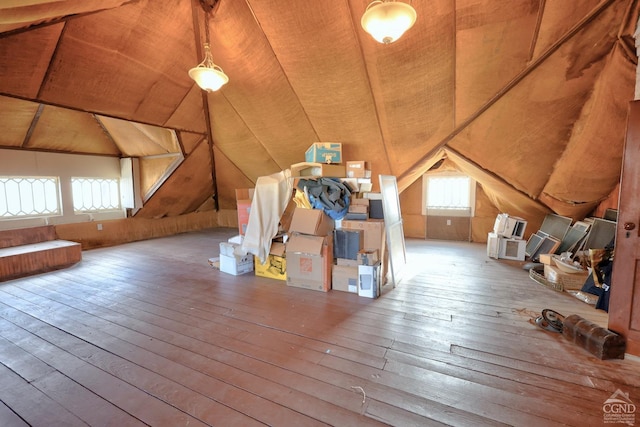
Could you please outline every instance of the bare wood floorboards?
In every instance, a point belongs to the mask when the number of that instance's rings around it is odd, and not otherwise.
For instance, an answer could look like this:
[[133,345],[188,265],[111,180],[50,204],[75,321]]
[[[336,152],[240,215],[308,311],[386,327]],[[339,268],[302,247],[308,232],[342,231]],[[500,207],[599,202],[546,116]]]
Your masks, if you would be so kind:
[[213,269],[206,260],[219,254],[218,243],[233,235],[233,229],[216,229],[83,252],[83,261],[69,269],[0,283],[0,426],[252,426],[383,425],[406,426],[512,426],[603,425],[603,403],[617,390],[627,393],[634,404],[640,402],[640,364],[636,359],[600,361],[557,334],[542,330],[531,321],[546,307],[567,315],[578,314],[605,327],[608,315],[566,294],[550,290],[532,281],[518,263],[489,259],[483,244],[407,240],[408,262],[401,283],[375,300],[336,291],[325,293],[289,287],[283,282],[246,275],[234,277]]

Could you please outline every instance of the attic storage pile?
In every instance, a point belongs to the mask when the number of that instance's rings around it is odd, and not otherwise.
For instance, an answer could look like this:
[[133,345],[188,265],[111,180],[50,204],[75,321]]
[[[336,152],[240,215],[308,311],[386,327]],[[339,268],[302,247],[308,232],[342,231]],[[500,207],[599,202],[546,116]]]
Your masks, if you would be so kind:
[[236,189],[239,235],[220,244],[220,271],[236,275],[254,272],[256,276],[284,281],[290,286],[325,292],[333,290],[355,293],[361,296],[372,298],[379,296],[385,275],[386,243],[381,194],[372,192],[371,170],[368,161],[343,161],[341,143],[315,143],[305,152],[305,161],[291,165],[290,169],[258,180],[254,189]]
[[554,290],[568,292],[585,302],[593,305],[597,308],[608,311],[609,290],[612,284],[611,277],[617,216],[617,211],[607,210],[604,218],[591,217],[574,223],[571,218],[553,214],[546,215],[541,227],[525,241],[523,235],[528,221],[502,213],[497,216],[493,231],[489,233],[487,243],[487,255],[492,258],[500,258],[523,261],[527,260],[531,262],[529,271],[531,279]]

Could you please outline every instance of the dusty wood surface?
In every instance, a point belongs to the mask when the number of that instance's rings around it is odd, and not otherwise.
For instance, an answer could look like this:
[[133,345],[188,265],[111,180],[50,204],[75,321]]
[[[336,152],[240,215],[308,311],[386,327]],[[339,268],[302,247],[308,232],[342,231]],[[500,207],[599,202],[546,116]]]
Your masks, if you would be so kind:
[[54,240],[57,238],[56,231],[54,226],[49,225],[47,226],[42,226],[18,229],[0,230],[0,248],[4,248],[37,243]]
[[539,329],[531,320],[546,307],[567,315],[576,314],[604,326],[608,315],[566,294],[559,293],[534,283],[516,262],[488,259],[484,245],[408,239],[408,264],[402,283],[375,300],[337,291],[325,293],[285,286],[284,282],[250,276],[229,276],[210,267],[207,260],[218,255],[218,243],[233,235],[235,229],[216,229],[86,251],[82,262],[69,269],[0,284],[0,426],[146,425],[161,426],[196,425],[352,426],[389,424],[398,426],[603,425],[603,402],[619,389],[640,403],[640,364],[635,360],[601,361],[557,334]]

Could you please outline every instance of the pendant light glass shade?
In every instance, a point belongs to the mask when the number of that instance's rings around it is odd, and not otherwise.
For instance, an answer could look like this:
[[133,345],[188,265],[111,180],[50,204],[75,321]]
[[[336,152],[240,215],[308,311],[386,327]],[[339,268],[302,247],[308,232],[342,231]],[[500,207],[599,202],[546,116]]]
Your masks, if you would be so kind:
[[205,58],[202,63],[195,67],[190,69],[188,73],[191,78],[197,83],[200,88],[209,92],[216,91],[229,81],[228,77],[219,66],[214,64],[211,55],[209,42],[204,44],[205,54]]
[[364,30],[380,43],[389,44],[399,39],[407,30],[413,26],[416,20],[417,16],[415,9],[410,5],[402,2],[377,0],[370,3],[362,17],[361,24]]

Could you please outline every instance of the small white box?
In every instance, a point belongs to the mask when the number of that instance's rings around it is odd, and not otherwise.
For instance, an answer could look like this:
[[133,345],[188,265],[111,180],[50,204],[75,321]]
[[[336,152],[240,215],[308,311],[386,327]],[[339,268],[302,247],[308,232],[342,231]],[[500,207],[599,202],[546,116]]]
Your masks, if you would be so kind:
[[229,256],[221,254],[220,257],[220,271],[230,274],[235,275],[239,275],[254,271],[254,264],[253,255],[249,254],[242,256],[237,255]]
[[361,296],[371,298],[377,298],[379,295],[380,273],[380,263],[372,266],[362,265],[358,265],[358,295]]

